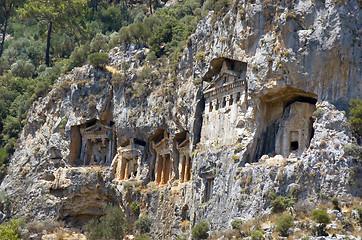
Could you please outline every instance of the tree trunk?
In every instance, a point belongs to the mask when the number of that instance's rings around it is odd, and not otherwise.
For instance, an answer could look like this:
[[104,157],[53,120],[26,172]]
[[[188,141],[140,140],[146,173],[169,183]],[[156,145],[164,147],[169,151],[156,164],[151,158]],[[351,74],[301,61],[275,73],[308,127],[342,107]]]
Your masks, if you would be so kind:
[[47,39],[46,54],[45,59],[47,67],[51,66],[50,65],[50,60],[49,56],[50,50],[50,42],[51,38],[52,24],[53,24],[52,21],[50,21],[48,30]]
[[7,30],[8,20],[9,19],[12,8],[12,4],[10,4],[9,8],[6,12],[4,26],[4,30],[3,28],[2,35],[0,49],[0,57],[1,57],[3,52],[3,48],[5,40]]
[[149,3],[150,15],[152,15],[152,0],[149,0]]

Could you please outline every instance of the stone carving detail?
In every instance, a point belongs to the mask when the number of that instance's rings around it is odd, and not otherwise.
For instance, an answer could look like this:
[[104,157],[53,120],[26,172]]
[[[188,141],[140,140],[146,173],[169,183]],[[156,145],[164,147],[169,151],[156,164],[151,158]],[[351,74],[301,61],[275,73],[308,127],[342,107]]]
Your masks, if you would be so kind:
[[93,120],[78,126],[72,126],[72,139],[71,146],[70,161],[72,166],[104,165],[109,166],[114,155],[114,148],[115,136],[112,124],[103,124],[98,120]]
[[300,156],[304,150],[308,147],[313,133],[313,126],[312,115],[316,108],[315,105],[309,103],[303,102],[294,102],[285,109],[276,138],[275,152],[284,156],[284,157],[288,157],[292,153],[296,155],[296,156]]
[[155,181],[159,184],[164,184],[168,182],[172,178],[173,170],[171,158],[171,151],[172,143],[170,143],[169,137],[167,132],[163,130],[159,130],[152,138],[151,136],[150,143],[151,147],[155,150],[156,154],[155,169]]
[[141,157],[144,150],[144,146],[139,144],[135,143],[134,139],[131,138],[128,143],[121,146],[117,149],[117,153],[112,162],[112,173],[111,178],[118,180],[126,180],[133,179],[137,178],[137,174],[139,171],[139,167],[141,163]]
[[238,134],[235,129],[236,129],[239,117],[245,109],[245,105],[246,87],[246,64],[239,61],[224,58],[220,59],[216,59],[214,65],[211,62],[213,76],[204,88],[205,106],[205,111],[203,121],[203,130],[201,138],[201,142],[207,146],[221,144],[232,144],[236,142],[238,138]]
[[205,191],[204,202],[205,202],[209,201],[212,197],[213,193],[214,179],[214,177],[211,177],[211,176],[207,178],[206,179]]
[[189,134],[185,132],[185,138],[181,138],[180,140],[176,141],[176,147],[179,153],[179,179],[180,183],[189,181],[191,178],[191,162],[189,140]]

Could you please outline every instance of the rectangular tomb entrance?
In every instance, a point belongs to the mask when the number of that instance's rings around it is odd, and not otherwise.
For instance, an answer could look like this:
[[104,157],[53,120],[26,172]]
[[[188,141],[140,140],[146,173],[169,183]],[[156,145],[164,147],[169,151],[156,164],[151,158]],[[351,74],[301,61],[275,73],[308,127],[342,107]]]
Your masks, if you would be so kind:
[[169,137],[167,132],[162,129],[160,129],[150,138],[150,142],[151,148],[153,148],[155,152],[156,157],[155,162],[155,180],[158,184],[162,184],[161,185],[166,183],[172,179],[173,172],[173,168],[171,158],[171,149],[172,143],[170,143]]
[[236,60],[221,57],[214,59],[210,62],[210,69],[203,78],[204,82],[204,87],[203,92],[205,99],[205,110],[203,118],[201,137],[201,142],[204,147],[207,147],[211,145],[233,144],[239,139],[239,135],[243,130],[238,128],[239,117],[242,115],[245,110],[245,100],[247,88],[246,77],[247,64],[243,62]]
[[281,121],[279,129],[276,135],[276,139],[275,152],[284,156],[284,157],[288,157],[290,154],[294,154],[296,156],[300,156],[303,152],[309,145],[310,141],[312,137],[313,128],[313,124],[312,115],[316,108],[314,104],[303,102],[296,101],[286,108]]
[[175,138],[176,148],[179,154],[179,179],[180,183],[189,181],[191,178],[191,163],[190,150],[190,146],[189,135],[187,131],[184,131],[176,135]]
[[118,180],[127,180],[137,178],[137,174],[139,171],[139,167],[141,159],[142,154],[144,150],[144,145],[139,144],[135,143],[141,141],[135,141],[132,137],[131,139],[122,144],[117,150],[117,153],[112,162],[112,174],[111,178]]
[[71,166],[87,166],[91,165],[108,166],[110,165],[115,151],[114,142],[115,144],[115,135],[113,129],[113,125],[111,121],[109,124],[102,124],[101,121],[95,119],[89,121],[85,123],[71,128],[72,132],[70,159]]

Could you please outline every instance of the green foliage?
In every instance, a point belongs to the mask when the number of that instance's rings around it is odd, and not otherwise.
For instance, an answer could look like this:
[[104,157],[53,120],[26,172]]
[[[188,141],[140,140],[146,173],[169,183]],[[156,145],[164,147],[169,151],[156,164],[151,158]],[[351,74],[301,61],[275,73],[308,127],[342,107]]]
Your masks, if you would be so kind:
[[315,209],[313,210],[312,211],[312,220],[320,224],[311,230],[315,234],[313,235],[321,236],[325,236],[329,235],[325,232],[325,225],[331,222],[331,220],[329,216],[325,210],[321,209]]
[[134,214],[138,215],[140,210],[139,208],[139,204],[138,206],[137,202],[132,202],[130,205],[130,207],[134,213]]
[[11,71],[14,76],[16,76],[26,78],[31,77],[35,72],[35,67],[30,60],[26,61],[22,60],[18,60],[13,64],[11,66]]
[[277,212],[276,213],[285,211],[288,207],[292,207],[294,205],[295,201],[295,199],[291,197],[278,196],[273,200],[272,200],[271,204],[273,212]]
[[275,230],[280,233],[281,236],[286,237],[288,236],[288,230],[292,227],[294,226],[294,220],[292,216],[290,215],[282,215],[277,221],[276,229]]
[[147,215],[145,215],[141,217],[136,221],[134,223],[134,228],[135,230],[140,232],[140,234],[144,234],[150,232],[150,229],[153,219]]
[[182,234],[175,239],[177,240],[187,240],[186,235],[184,233]]
[[87,57],[90,51],[90,46],[89,44],[85,44],[77,47],[76,46],[70,57],[71,61],[72,59],[73,67],[78,66],[84,63],[87,59]]
[[90,48],[92,52],[96,52],[97,53],[101,50],[108,50],[108,44],[109,40],[108,36],[103,35],[102,33],[98,33],[91,41],[90,44]]
[[226,12],[229,8],[230,4],[231,6],[231,1],[229,0],[206,0],[204,7],[207,11],[214,10],[217,14],[221,14]]
[[203,60],[205,56],[205,52],[198,52],[195,56],[195,60],[198,61],[202,61]]
[[312,210],[312,219],[318,223],[323,224],[327,224],[331,222],[330,218],[326,211],[322,209],[316,209]]
[[232,158],[234,161],[235,162],[239,161],[240,159],[239,155],[233,155]]
[[106,215],[103,216],[98,220],[91,219],[84,227],[84,229],[87,233],[87,238],[91,240],[94,239],[123,239],[125,233],[127,229],[127,222],[124,216],[124,214],[121,208],[108,206],[106,210]]
[[362,138],[362,100],[360,99],[351,99],[350,102],[350,113],[349,111],[350,116],[349,121],[353,130],[359,137],[360,138]]
[[251,238],[251,240],[261,240],[265,239],[264,235],[262,234],[263,233],[257,230],[256,230],[252,233]]
[[333,198],[331,201],[332,205],[333,203],[334,210],[336,210],[340,212],[341,212],[341,208],[339,206],[339,202],[337,198]]
[[237,230],[241,230],[241,228],[243,221],[240,219],[235,219],[231,221],[231,225],[232,229]]
[[152,238],[151,238],[147,235],[146,234],[142,234],[142,235],[135,237],[135,240],[152,240]]
[[42,23],[46,26],[47,30],[47,44],[45,53],[45,57],[46,65],[50,67],[50,62],[49,55],[51,40],[51,35],[52,31],[58,31],[62,30],[66,25],[74,27],[79,24],[78,20],[78,16],[82,15],[83,7],[87,0],[45,0],[33,1],[29,0],[25,2],[24,6],[18,9],[18,11],[21,17],[27,19],[34,19]]
[[22,219],[17,219],[13,218],[6,222],[2,223],[0,226],[0,239],[13,240],[17,240],[21,238],[21,231],[24,227],[25,225],[25,221]]
[[346,156],[352,156],[354,158],[358,159],[362,159],[362,146],[360,146],[355,144],[351,144],[349,145],[345,145],[343,148],[344,152]]
[[325,111],[323,108],[319,108],[314,112],[313,112],[312,116],[314,119],[318,119],[324,115]]
[[95,66],[98,67],[102,67],[107,64],[108,64],[109,60],[108,55],[107,53],[93,53],[88,56],[88,60],[90,64]]
[[362,224],[362,207],[356,207],[355,209],[357,212],[357,217],[359,221],[360,224]]
[[240,219],[235,219],[230,222],[232,223],[230,223],[232,228],[235,232],[237,236],[241,236],[242,234],[242,227],[243,221]]
[[205,221],[200,221],[202,222],[197,223],[193,229],[192,230],[192,238],[195,239],[207,239],[209,234],[208,233],[209,229],[210,230],[209,224]]

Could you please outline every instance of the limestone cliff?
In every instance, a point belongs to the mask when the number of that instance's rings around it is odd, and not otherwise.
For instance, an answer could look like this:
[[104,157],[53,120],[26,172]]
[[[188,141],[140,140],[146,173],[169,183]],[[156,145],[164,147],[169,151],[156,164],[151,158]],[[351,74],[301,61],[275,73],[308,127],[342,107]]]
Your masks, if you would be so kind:
[[356,0],[344,1],[235,1],[226,14],[222,15],[211,12],[198,24],[196,32],[192,35],[175,71],[169,68],[166,60],[153,65],[145,58],[148,49],[131,46],[127,49],[116,48],[109,52],[110,64],[106,70],[86,65],[59,79],[57,84],[46,97],[33,104],[17,148],[0,188],[14,200],[6,216],[29,214],[32,219],[62,219],[68,224],[78,226],[93,217],[99,217],[108,203],[120,205],[132,222],[136,217],[128,205],[135,200],[140,206],[142,214],[150,214],[154,218],[152,235],[161,239],[172,239],[201,220],[208,220],[213,230],[228,229],[232,219],[240,218],[246,221],[271,212],[271,195],[291,195],[297,198],[297,206],[314,206],[329,197],[337,197],[346,202],[360,201],[362,169],[360,156],[346,154],[343,148],[357,142],[352,136],[344,113],[351,98],[361,98],[361,34],[360,7]]

